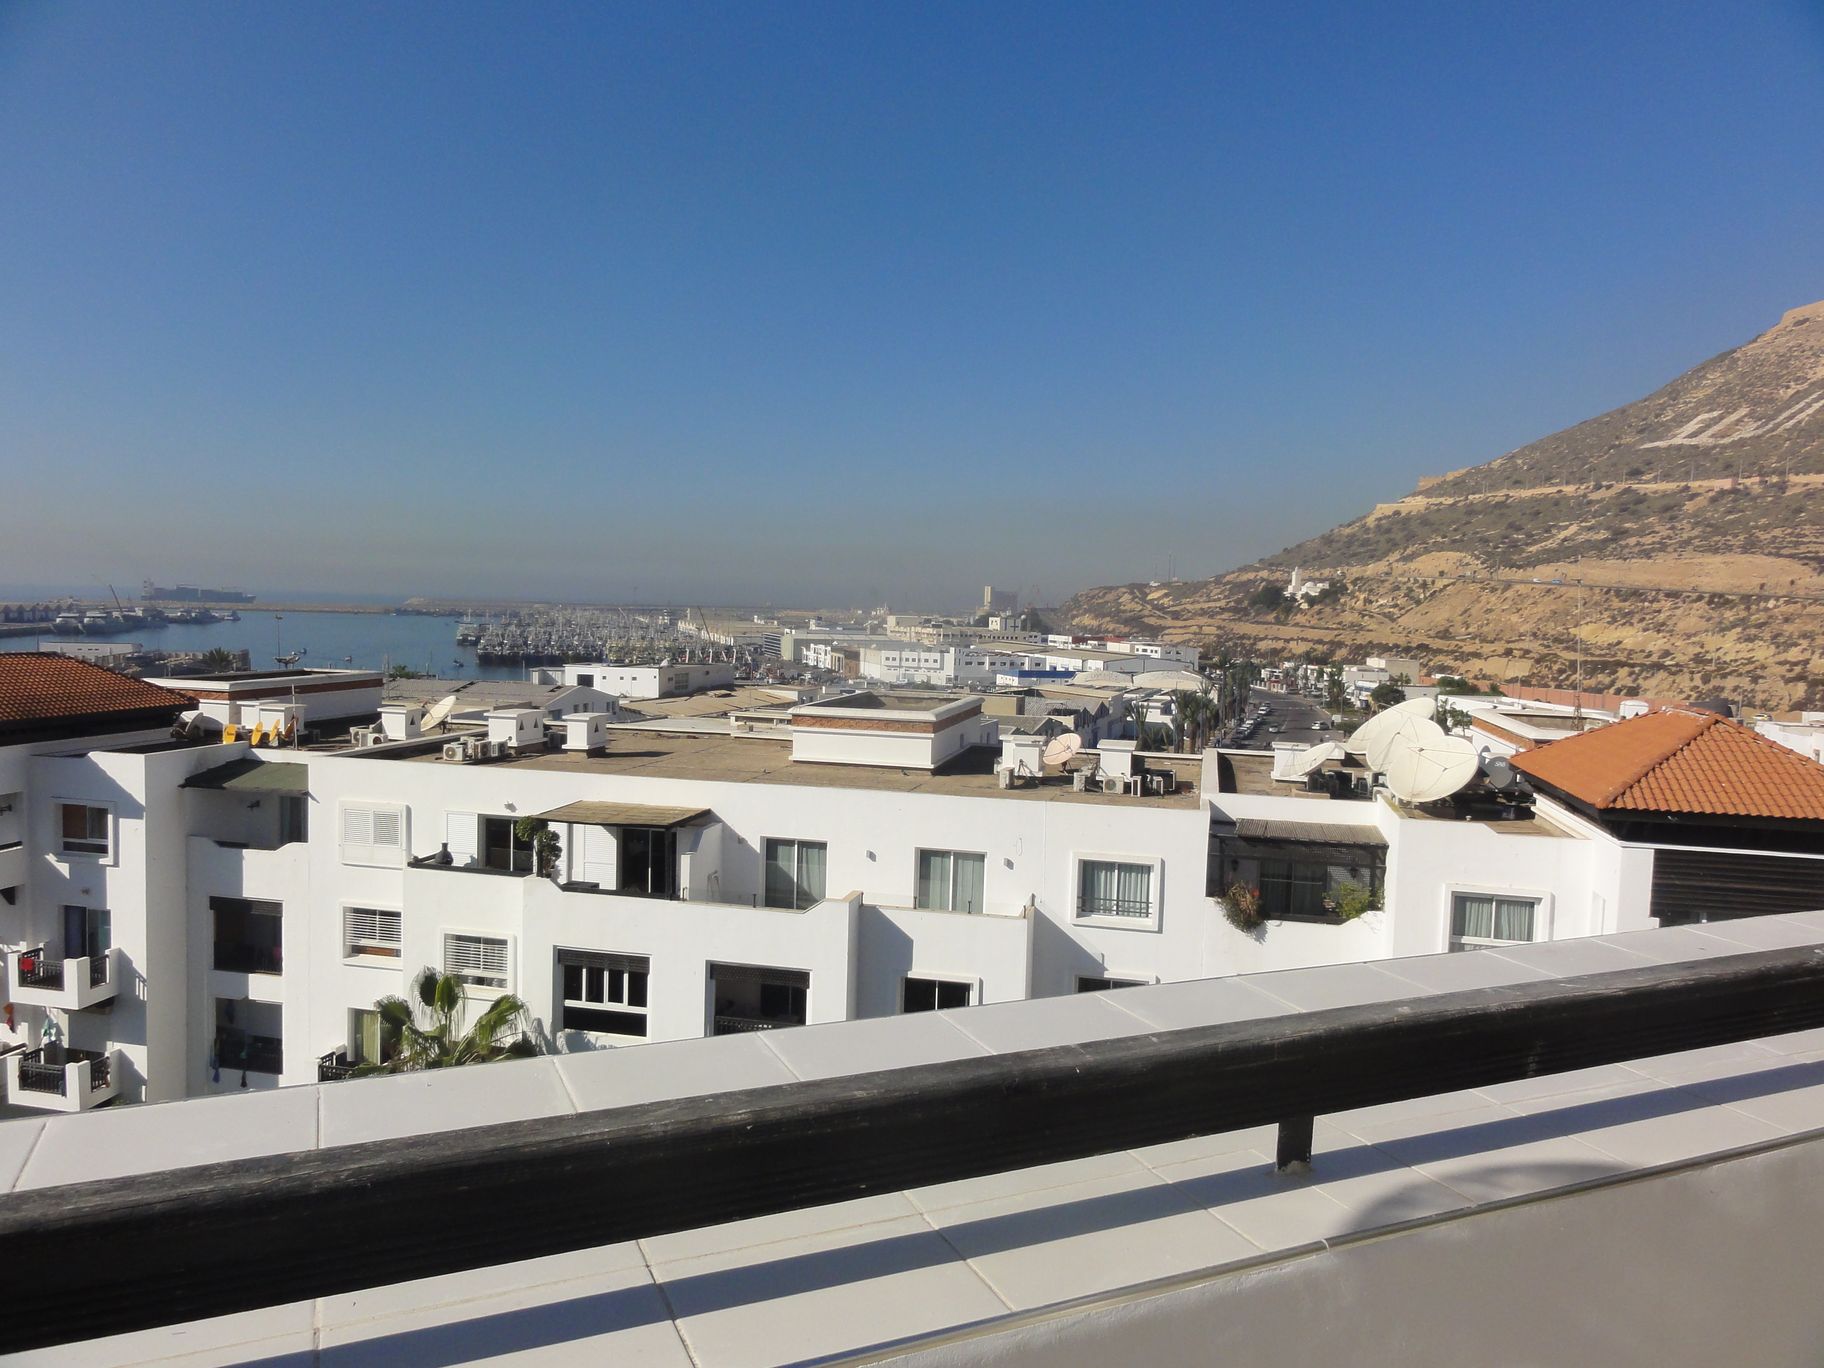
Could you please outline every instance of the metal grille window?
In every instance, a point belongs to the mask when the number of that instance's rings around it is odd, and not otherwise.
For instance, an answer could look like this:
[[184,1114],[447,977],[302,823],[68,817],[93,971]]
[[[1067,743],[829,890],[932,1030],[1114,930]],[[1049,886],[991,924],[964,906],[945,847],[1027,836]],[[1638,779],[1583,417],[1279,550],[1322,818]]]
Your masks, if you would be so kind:
[[557,951],[563,1010],[563,1028],[645,1038],[648,1033],[648,993],[650,961],[647,957],[588,951],[561,949]]
[[1151,891],[1152,867],[1144,864],[1099,860],[1084,860],[1080,864],[1078,917],[1111,917],[1140,920],[1150,918],[1153,913]]
[[972,913],[982,913],[985,864],[985,855],[978,853],[922,850],[917,853],[917,880],[914,906],[923,909]]
[[1533,940],[1537,900],[1501,897],[1492,895],[1458,893],[1453,896],[1450,949],[1454,951],[1501,945],[1529,942]]
[[343,909],[345,957],[370,956],[398,959],[401,955],[402,939],[402,914],[399,910],[347,907]]
[[508,987],[509,967],[509,945],[506,939],[465,934],[446,933],[443,938],[443,972],[456,977],[467,985],[503,990]]
[[66,853],[106,856],[110,853],[110,810],[104,806],[65,803],[60,805],[61,850]]
[[974,986],[967,982],[909,976],[902,981],[902,1010],[909,1013],[913,1012],[966,1007],[972,1004]]

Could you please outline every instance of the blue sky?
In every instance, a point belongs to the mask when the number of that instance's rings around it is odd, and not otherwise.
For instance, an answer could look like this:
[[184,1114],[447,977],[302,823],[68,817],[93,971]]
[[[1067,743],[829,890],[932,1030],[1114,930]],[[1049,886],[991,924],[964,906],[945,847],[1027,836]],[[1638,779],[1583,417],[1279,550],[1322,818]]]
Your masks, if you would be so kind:
[[11,499],[0,584],[227,578],[261,589],[912,606],[965,602],[990,580],[1056,600],[1087,584],[1227,570],[1408,490],[1419,475],[1475,463],[1641,394],[1824,294],[1824,6],[1814,3],[1067,5],[61,4],[0,0],[0,464]]

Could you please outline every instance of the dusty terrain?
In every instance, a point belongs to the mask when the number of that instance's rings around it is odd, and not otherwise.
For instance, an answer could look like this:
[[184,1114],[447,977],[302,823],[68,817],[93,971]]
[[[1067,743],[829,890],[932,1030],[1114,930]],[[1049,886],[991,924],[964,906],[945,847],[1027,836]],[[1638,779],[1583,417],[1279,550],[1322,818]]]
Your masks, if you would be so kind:
[[[1417,654],[1431,664],[1499,682],[1566,684],[1580,674],[1587,687],[1694,698],[1717,695],[1762,709],[1824,705],[1824,303],[1789,312],[1772,331],[1693,369],[1653,395],[1480,466],[1425,480],[1413,494],[1231,574],[1198,583],[1113,586],[1080,593],[1064,607],[1071,624],[1086,630],[1156,631],[1174,640],[1230,641],[1252,653],[1354,659],[1378,649]],[[1295,565],[1308,578],[1341,586],[1323,601],[1295,608],[1250,603],[1264,585],[1285,585]]]

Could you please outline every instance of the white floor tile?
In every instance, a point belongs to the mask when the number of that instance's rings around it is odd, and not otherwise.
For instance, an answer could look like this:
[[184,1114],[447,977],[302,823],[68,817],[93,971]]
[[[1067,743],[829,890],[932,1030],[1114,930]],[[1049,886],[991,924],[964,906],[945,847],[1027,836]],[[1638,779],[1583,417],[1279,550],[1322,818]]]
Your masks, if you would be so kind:
[[1288,1003],[1264,993],[1237,978],[1217,978],[1128,989],[1109,996],[1120,1009],[1161,1030],[1193,1028],[1287,1015],[1295,1010]]
[[1322,1192],[1313,1173],[1279,1172],[1268,1154],[1243,1150],[1170,1165],[1154,1170],[1185,1199],[1208,1210],[1264,1251],[1274,1252],[1333,1238],[1356,1228],[1357,1214]]
[[796,1077],[756,1033],[714,1038],[656,1043],[556,1056],[553,1060],[578,1109],[585,1112],[792,1082]]
[[1075,994],[961,1009],[939,1014],[992,1053],[1003,1053],[1150,1033],[1154,1027],[1107,1001],[1113,994]]
[[677,1315],[679,1329],[700,1368],[748,1368],[859,1350],[901,1338],[1004,1314],[1007,1306],[920,1216],[655,1266],[654,1272]]
[[800,1079],[816,1079],[987,1056],[989,1051],[959,1028],[955,1016],[925,1012],[907,1015],[849,1021],[772,1033],[766,1042]]
[[550,1058],[504,1061],[464,1068],[448,1068],[345,1081],[321,1088],[321,1145],[331,1146],[454,1130],[539,1117],[570,1114],[575,1110]]
[[[0,1122],[0,1194],[11,1190],[23,1171],[28,1159],[44,1131],[46,1122],[36,1118],[26,1118]],[[87,1173],[83,1171],[75,1181],[87,1179]]]
[[690,1359],[671,1320],[669,1309],[643,1265],[574,1281],[520,1289],[504,1295],[473,1297],[457,1305],[426,1307],[381,1319],[321,1330],[320,1368],[379,1368],[402,1364],[567,1364],[592,1362],[690,1368]]
[[1258,1252],[1256,1246],[1150,1172],[1137,1173],[935,1211],[929,1218],[992,1287],[1014,1308],[1030,1308],[1248,1257]]

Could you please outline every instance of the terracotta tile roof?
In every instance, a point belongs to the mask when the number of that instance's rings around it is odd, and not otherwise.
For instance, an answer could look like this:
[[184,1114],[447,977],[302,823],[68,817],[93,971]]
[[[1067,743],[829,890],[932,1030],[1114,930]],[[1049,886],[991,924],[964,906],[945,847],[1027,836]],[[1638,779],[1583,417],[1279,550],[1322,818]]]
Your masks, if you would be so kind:
[[177,710],[195,706],[195,701],[186,694],[127,677],[83,661],[54,654],[0,652],[0,727],[159,709]]
[[1586,733],[1545,744],[1511,758],[1515,767],[1543,784],[1602,811],[1630,811],[1824,821],[1824,766],[1768,739],[1743,724],[1706,712],[1667,710],[1608,725]]

